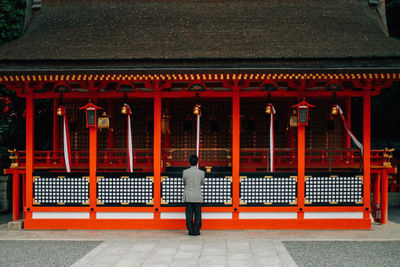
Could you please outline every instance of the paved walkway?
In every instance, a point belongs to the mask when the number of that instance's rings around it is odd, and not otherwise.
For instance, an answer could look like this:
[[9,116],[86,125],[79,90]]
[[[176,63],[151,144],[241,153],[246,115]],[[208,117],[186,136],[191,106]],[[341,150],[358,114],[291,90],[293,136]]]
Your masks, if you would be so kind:
[[[359,250],[369,254],[375,251],[369,251],[371,243],[383,248],[389,248],[391,256],[383,255],[387,259],[391,257],[385,266],[395,266],[400,260],[400,224],[390,222],[386,225],[378,225],[374,224],[371,230],[310,231],[278,230],[263,231],[257,230],[233,231],[202,231],[201,236],[188,236],[185,231],[141,231],[91,230],[74,230],[56,231],[30,230],[12,231],[0,226],[0,254],[9,265],[30,266],[46,266],[43,262],[43,255],[32,254],[32,247],[51,247],[55,250],[62,250],[65,255],[69,253],[75,257],[72,266],[230,266],[297,266],[317,266],[322,262],[320,253],[339,253],[335,258],[339,260],[335,265],[345,265],[350,262],[339,261],[343,258],[340,254],[351,253],[351,248],[358,244]],[[12,256],[4,252],[7,246],[19,246],[18,257],[21,261],[13,262]],[[51,261],[51,257],[60,257],[50,252],[45,257],[50,262],[56,263],[56,260]],[[366,262],[359,261],[353,257],[347,257],[355,260],[361,266],[371,266]],[[51,264],[47,265],[70,266],[70,261],[64,264]],[[379,261],[381,255],[371,255]],[[67,240],[71,250],[65,249]],[[364,259],[364,255],[353,255]],[[21,257],[26,257],[25,265]],[[39,258],[36,265],[35,258]],[[359,265],[354,263],[346,265]],[[2,250],[5,255],[1,255]]]
[[205,239],[199,239],[195,240],[191,239],[180,239],[176,240],[172,239],[163,240],[151,239],[141,240],[107,241],[98,246],[72,266],[178,266],[182,267],[187,266],[296,266],[295,262],[291,258],[282,242],[265,239],[251,240],[243,240]]

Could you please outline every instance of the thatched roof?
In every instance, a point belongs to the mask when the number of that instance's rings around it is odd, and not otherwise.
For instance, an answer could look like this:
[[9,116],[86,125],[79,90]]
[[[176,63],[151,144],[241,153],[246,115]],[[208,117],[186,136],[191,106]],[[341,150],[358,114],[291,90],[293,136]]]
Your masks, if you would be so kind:
[[178,62],[173,66],[197,66],[196,62],[205,66],[212,66],[217,61],[219,67],[224,66],[229,67],[241,62],[248,62],[243,65],[249,67],[255,66],[265,67],[283,64],[288,67],[304,61],[310,66],[330,64],[337,61],[344,67],[356,66],[358,61],[365,65],[380,66],[394,61],[398,64],[400,56],[400,42],[387,35],[375,9],[369,6],[367,0],[284,0],[130,0],[121,1],[101,0],[91,1],[85,0],[43,0],[42,9],[33,15],[22,38],[0,47],[0,67],[24,65],[34,67],[38,64],[45,66],[110,66],[115,67],[133,64],[142,67],[165,67],[168,62]]

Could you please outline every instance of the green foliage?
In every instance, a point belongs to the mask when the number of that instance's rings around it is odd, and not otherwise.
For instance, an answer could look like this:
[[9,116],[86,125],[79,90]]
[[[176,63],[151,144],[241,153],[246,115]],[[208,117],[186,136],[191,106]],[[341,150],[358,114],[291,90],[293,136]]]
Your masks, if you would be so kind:
[[8,156],[9,154],[7,150],[15,148],[19,149],[23,149],[25,144],[25,123],[24,114],[25,106],[24,99],[20,98],[16,96],[15,92],[6,89],[4,85],[0,83],[0,96],[7,97],[12,102],[8,104],[8,108],[5,112],[5,102],[0,100],[0,170],[5,167],[9,166],[9,161]]
[[19,37],[23,31],[25,15],[26,0],[0,0],[0,45],[15,39]]
[[400,0],[388,0],[386,5],[387,15],[387,19],[388,29],[391,36],[398,38],[400,38]]
[[383,89],[380,95],[372,98],[372,108],[371,112],[372,122],[372,132],[373,138],[380,139],[390,139],[399,143],[400,137],[398,133],[398,128],[400,124],[400,111],[399,106],[398,99],[400,99],[400,83],[398,82],[393,84],[390,88]]

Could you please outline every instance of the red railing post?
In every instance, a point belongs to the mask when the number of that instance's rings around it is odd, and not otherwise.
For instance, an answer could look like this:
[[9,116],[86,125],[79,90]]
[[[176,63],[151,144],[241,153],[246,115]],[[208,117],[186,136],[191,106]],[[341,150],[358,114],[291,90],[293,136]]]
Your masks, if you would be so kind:
[[381,173],[377,173],[374,183],[373,203],[373,208],[372,206],[374,218],[375,219],[377,219],[378,206],[381,204],[380,197],[380,193],[381,177]]
[[[23,187],[22,194],[23,207],[27,206],[26,205],[26,173],[23,173],[22,177],[23,181],[22,186]],[[26,212],[24,209],[23,213],[23,217],[25,220],[26,216]]]
[[386,169],[383,169],[382,171],[381,190],[381,222],[382,224],[386,224],[388,221],[388,173]]

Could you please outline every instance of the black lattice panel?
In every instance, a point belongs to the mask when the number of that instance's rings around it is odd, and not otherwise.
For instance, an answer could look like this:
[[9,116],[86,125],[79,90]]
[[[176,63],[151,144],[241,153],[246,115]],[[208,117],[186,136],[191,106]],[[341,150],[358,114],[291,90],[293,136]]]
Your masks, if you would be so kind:
[[98,205],[118,206],[125,205],[134,206],[153,205],[153,177],[151,176],[136,177],[126,176],[117,176],[111,177],[97,176],[97,191]]
[[205,183],[202,187],[203,196],[205,205],[228,205],[232,204],[232,188],[231,177],[205,177]]
[[[232,205],[232,185],[230,177],[205,177],[205,185],[202,186],[202,192],[204,201],[204,205],[211,206]],[[161,187],[162,205],[179,205],[183,204],[182,201],[183,190],[184,190],[182,177],[163,177]]]
[[297,202],[297,176],[279,177],[268,176],[260,177],[245,177],[241,177],[240,188],[240,195],[241,205],[246,205],[250,206],[255,205],[280,205],[278,206],[287,205],[295,205]]
[[60,175],[49,176],[49,175],[44,176],[34,175],[33,190],[33,204],[36,205],[50,206],[61,205],[70,206],[89,205],[89,177],[87,176],[68,177]]
[[163,205],[172,204],[181,204],[182,202],[182,197],[184,188],[183,183],[182,177],[162,177],[161,190],[161,200]]
[[335,176],[329,175],[319,175],[307,176],[305,184],[305,205],[361,205],[363,201],[363,175],[358,175],[344,174]]

